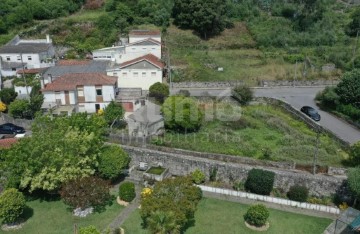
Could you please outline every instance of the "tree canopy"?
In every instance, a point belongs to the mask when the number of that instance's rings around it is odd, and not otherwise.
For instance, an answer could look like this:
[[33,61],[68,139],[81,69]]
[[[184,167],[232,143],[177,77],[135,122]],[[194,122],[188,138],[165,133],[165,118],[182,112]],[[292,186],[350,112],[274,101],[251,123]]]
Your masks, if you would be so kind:
[[17,96],[17,94],[13,88],[3,88],[0,92],[0,97],[1,101],[7,105],[8,105],[12,102],[14,101]]
[[169,96],[169,89],[168,85],[165,84],[160,82],[157,82],[150,86],[149,91],[149,97],[151,97],[155,98],[155,101],[161,104],[164,102],[165,98]]
[[359,198],[360,196],[360,168],[358,167],[354,168],[351,168],[349,169],[347,174],[348,176],[348,182],[350,189],[357,198]]
[[130,160],[130,159],[127,153],[121,148],[118,146],[113,145],[109,146],[104,146],[101,151],[99,159],[99,164],[98,169],[102,177],[106,179],[114,179],[118,177],[122,172],[123,169],[127,167]]
[[112,124],[115,120],[119,120],[123,118],[125,112],[121,104],[118,104],[113,101],[111,101],[106,107],[104,110],[104,117],[107,122],[107,123]]
[[338,94],[340,98],[340,102],[344,104],[350,104],[354,106],[355,107],[360,108],[360,69],[355,69],[353,70],[345,73],[342,77],[341,82],[337,85],[336,89],[336,93]]

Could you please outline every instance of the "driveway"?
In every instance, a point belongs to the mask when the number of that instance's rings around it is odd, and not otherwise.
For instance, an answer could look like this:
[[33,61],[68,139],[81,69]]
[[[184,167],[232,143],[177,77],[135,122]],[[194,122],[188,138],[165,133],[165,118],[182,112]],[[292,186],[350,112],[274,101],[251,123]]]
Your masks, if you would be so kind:
[[[318,123],[335,134],[342,139],[352,144],[360,140],[360,130],[328,113],[320,110],[316,105],[314,99],[318,92],[324,89],[324,87],[284,87],[278,88],[258,88],[254,89],[254,95],[257,97],[270,97],[279,99],[287,102],[297,109],[300,109],[302,106],[307,105],[314,107],[318,110],[322,120]],[[206,92],[207,95],[219,97],[224,96],[230,96],[230,89],[213,89],[209,90],[203,89],[189,89],[191,96],[203,96]],[[180,89],[172,89],[171,94],[177,93]]]

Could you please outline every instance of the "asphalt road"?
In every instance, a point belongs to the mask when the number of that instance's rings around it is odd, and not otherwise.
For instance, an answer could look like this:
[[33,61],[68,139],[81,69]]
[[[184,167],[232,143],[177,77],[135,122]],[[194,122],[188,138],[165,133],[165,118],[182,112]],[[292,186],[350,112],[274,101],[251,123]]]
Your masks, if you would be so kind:
[[[343,121],[332,115],[319,109],[316,105],[314,99],[316,95],[324,87],[283,87],[279,88],[262,88],[254,89],[254,95],[258,97],[270,97],[280,99],[290,104],[297,109],[299,109],[305,105],[311,106],[318,110],[321,117],[319,124],[331,131],[339,137],[344,140],[352,144],[360,140],[360,130]],[[191,96],[201,96],[206,95],[215,96],[219,98],[223,96],[229,96],[230,92],[230,89],[213,89],[209,90],[199,89],[190,89]],[[170,91],[173,94],[178,92],[178,89],[174,89]]]

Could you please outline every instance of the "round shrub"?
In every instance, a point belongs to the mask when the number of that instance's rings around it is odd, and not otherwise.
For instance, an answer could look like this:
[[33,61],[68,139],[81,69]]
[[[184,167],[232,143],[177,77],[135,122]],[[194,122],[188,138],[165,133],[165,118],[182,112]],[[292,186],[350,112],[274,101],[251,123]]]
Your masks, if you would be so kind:
[[237,100],[240,104],[245,105],[253,99],[253,92],[248,86],[240,85],[238,86],[237,86],[232,90],[232,94],[231,94],[233,98]]
[[273,188],[274,181],[275,177],[275,173],[273,172],[260,169],[253,169],[249,171],[246,182],[245,183],[245,189],[250,192],[262,195],[269,195]]
[[0,198],[0,218],[4,219],[3,220],[3,223],[13,223],[22,215],[24,210],[26,206],[26,203],[25,198],[23,194],[17,190],[13,188],[5,190],[1,195]]
[[134,183],[130,182],[123,182],[119,187],[119,195],[120,199],[127,202],[131,202],[136,196],[135,190],[135,186]]
[[130,160],[130,159],[127,153],[121,148],[118,146],[112,145],[110,146],[106,146],[102,148],[100,157],[99,158],[99,164],[98,169],[102,177],[106,179],[114,179],[118,177],[121,173],[123,169],[127,167]]
[[301,202],[306,202],[308,197],[309,191],[305,186],[303,186],[295,185],[291,187],[287,194],[288,198],[291,200]]
[[79,232],[79,234],[101,234],[100,232],[95,226],[91,225],[90,226],[84,227],[80,227]]
[[191,175],[192,179],[195,184],[200,184],[204,182],[206,177],[205,176],[205,175],[201,170],[197,169],[195,171],[191,173]]
[[260,227],[265,225],[268,219],[270,214],[268,210],[264,205],[260,204],[255,204],[257,205],[254,205],[249,208],[244,216],[245,221],[249,224],[255,226]]

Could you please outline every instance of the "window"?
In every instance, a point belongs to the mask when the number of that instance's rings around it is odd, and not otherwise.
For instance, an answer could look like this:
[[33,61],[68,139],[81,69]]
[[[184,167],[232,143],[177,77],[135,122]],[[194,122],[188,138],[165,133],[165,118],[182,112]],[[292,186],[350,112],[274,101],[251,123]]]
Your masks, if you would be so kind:
[[96,87],[96,95],[98,96],[102,96],[102,87]]
[[32,58],[31,56],[28,56],[28,59],[29,61],[33,59]]
[[97,114],[100,109],[100,104],[95,104],[95,109]]
[[8,55],[6,58],[7,61],[10,61],[10,57]]
[[20,61],[21,59],[21,57],[19,56],[17,56],[17,60]]
[[142,77],[146,77],[146,72],[142,72]]
[[133,77],[138,77],[138,72],[134,72],[133,75]]
[[79,97],[83,97],[84,96],[84,92],[83,87],[78,87],[77,89],[78,95]]
[[151,77],[156,77],[156,72],[151,72]]
[[122,77],[127,77],[127,73],[125,72],[121,74],[124,76]]
[[16,71],[16,68],[12,68],[12,71]]

